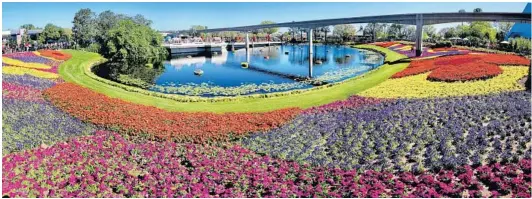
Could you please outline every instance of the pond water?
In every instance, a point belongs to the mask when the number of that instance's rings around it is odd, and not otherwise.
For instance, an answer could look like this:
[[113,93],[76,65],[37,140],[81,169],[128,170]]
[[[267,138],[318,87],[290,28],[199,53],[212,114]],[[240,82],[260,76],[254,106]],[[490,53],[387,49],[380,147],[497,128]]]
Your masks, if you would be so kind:
[[[224,51],[220,54],[209,57],[202,56],[174,58],[164,62],[164,72],[155,79],[155,85],[150,90],[167,93],[201,96],[229,96],[286,91],[297,89],[311,88],[312,84],[308,81],[295,80],[294,77],[308,77],[308,45],[283,45],[277,46],[250,48],[249,68],[242,68],[241,63],[246,61],[246,50],[242,49],[232,52]],[[313,75],[314,79],[327,83],[333,83],[357,76],[382,65],[384,59],[383,56],[374,52],[356,49],[343,46],[317,45],[314,48],[314,58]],[[194,71],[199,69],[203,71],[203,75],[195,75]],[[322,64],[317,64],[315,60],[320,60]]]

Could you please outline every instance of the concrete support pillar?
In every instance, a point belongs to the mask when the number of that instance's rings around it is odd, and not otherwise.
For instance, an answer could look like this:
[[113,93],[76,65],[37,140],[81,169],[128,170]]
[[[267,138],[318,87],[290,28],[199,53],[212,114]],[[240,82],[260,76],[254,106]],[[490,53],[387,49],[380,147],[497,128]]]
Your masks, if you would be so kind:
[[308,37],[307,38],[309,42],[309,78],[312,78],[313,74],[313,32],[312,34],[313,30],[310,28],[309,27],[307,34]]
[[423,28],[423,18],[422,14],[417,14],[416,17],[416,43],[415,47],[416,53],[416,57],[418,57],[422,55],[422,46]]
[[250,60],[250,56],[249,41],[249,32],[246,32],[245,46],[246,48],[246,62],[250,63],[249,62]]

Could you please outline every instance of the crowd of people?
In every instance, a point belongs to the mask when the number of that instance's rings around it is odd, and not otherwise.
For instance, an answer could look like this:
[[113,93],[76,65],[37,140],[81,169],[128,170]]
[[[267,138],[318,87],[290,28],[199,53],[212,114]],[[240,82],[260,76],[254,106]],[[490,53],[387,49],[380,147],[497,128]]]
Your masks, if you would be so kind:
[[41,49],[51,49],[55,50],[62,49],[67,49],[74,48],[73,44],[69,42],[57,42],[53,43],[44,44],[30,43],[26,43],[18,45],[14,44],[3,43],[2,46],[2,54],[14,53],[16,52],[35,51]]

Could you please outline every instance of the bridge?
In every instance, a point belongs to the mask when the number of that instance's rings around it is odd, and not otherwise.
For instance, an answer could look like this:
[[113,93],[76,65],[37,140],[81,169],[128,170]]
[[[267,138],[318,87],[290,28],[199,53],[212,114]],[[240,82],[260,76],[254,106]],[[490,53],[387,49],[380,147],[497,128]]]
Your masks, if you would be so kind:
[[[295,27],[307,29],[307,36],[310,47],[309,50],[309,77],[312,77],[313,54],[312,41],[313,39],[312,30],[318,27],[343,24],[372,23],[392,23],[410,25],[416,25],[416,34],[415,38],[416,42],[415,46],[416,56],[420,56],[422,52],[422,45],[423,25],[429,25],[445,23],[481,21],[498,22],[531,23],[531,13],[525,13],[491,12],[465,13],[454,12],[456,13],[427,13],[405,14],[401,14],[374,16],[369,16],[345,18],[329,19],[303,21],[256,25],[234,27],[207,29],[199,31],[207,33],[209,32],[232,31],[241,31],[246,32],[246,44],[249,44],[249,32],[255,30],[267,28],[286,27]],[[249,59],[249,45],[245,45],[248,52],[248,61]]]

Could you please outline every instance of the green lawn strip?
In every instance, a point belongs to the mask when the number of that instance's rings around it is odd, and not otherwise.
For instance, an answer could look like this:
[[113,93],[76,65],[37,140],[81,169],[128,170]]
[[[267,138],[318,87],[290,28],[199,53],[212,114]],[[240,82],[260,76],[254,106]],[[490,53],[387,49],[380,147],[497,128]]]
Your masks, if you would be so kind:
[[[386,64],[373,71],[331,87],[311,90],[306,92],[268,98],[250,98],[242,97],[232,101],[204,102],[180,102],[170,99],[152,96],[141,93],[128,91],[123,89],[94,79],[85,74],[84,70],[88,67],[104,60],[99,54],[70,50],[64,50],[72,54],[72,58],[61,65],[59,69],[59,73],[65,81],[75,83],[114,98],[119,98],[129,102],[153,106],[170,111],[199,112],[214,112],[218,113],[229,112],[262,112],[275,110],[283,108],[294,107],[307,108],[326,104],[338,100],[345,99],[352,95],[374,86],[384,81],[397,72],[401,71],[408,66],[408,63],[391,64]],[[407,57],[387,49],[375,46],[365,45],[356,47],[378,51],[387,55],[386,60],[397,60]]]

